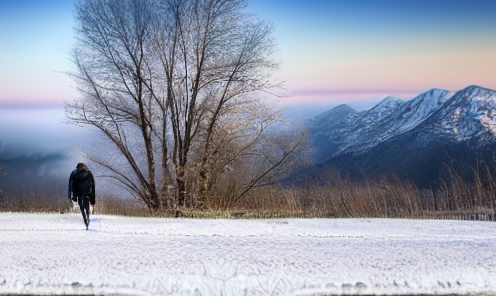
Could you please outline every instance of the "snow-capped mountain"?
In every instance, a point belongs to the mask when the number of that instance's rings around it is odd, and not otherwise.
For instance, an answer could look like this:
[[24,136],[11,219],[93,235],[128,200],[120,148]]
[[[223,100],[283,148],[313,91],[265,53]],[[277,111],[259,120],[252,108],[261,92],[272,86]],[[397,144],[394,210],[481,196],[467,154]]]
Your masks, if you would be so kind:
[[[346,105],[340,105],[310,120],[308,124],[315,150],[315,160],[322,167],[330,166],[362,173],[388,173],[392,172],[411,178],[411,170],[418,170],[418,175],[426,174],[421,171],[432,171],[432,167],[454,160],[472,162],[479,158],[486,160],[496,149],[496,91],[473,85],[456,92],[437,89],[429,90],[410,100],[406,101],[389,96],[372,109],[359,112]],[[430,179],[424,175],[425,180]]]

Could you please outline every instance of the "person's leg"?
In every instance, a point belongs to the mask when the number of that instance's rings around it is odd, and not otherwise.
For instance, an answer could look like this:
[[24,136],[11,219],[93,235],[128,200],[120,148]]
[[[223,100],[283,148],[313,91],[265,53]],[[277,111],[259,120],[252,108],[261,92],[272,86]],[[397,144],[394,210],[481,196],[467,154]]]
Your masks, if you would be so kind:
[[82,197],[78,197],[78,202],[80,209],[80,210],[82,214],[85,225],[88,226],[87,216],[85,212],[84,202],[84,198]]
[[87,224],[85,225],[89,226],[90,222],[90,201],[88,197],[85,197],[84,200],[84,206],[86,214],[87,220]]

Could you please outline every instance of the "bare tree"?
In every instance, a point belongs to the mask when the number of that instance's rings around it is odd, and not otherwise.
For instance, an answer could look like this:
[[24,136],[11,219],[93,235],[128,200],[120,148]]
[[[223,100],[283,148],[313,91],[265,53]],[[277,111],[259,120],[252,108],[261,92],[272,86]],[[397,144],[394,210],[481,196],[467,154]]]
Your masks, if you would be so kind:
[[209,178],[201,178],[200,190],[204,194],[199,196],[209,200],[208,204],[218,209],[226,209],[235,205],[250,191],[256,187],[272,185],[281,181],[307,160],[301,153],[308,149],[308,140],[303,128],[281,123],[281,115],[275,112],[268,105],[249,101],[249,107],[237,101],[235,108],[229,108],[229,114],[221,119],[218,127],[212,136],[211,149],[208,163],[201,169],[207,172]]
[[[234,164],[257,156],[253,151],[266,137],[268,128],[279,119],[260,103],[259,94],[279,85],[272,82],[271,75],[278,68],[273,55],[276,49],[272,33],[272,26],[244,12],[246,0],[81,0],[76,4],[77,36],[78,42],[72,56],[78,72],[72,74],[82,95],[80,99],[66,103],[66,114],[71,121],[78,124],[95,126],[102,131],[125,160],[126,167],[122,168],[103,160],[93,159],[111,171],[111,177],[117,180],[132,194],[146,203],[151,211],[164,207],[185,206],[186,196],[195,197],[195,207],[204,208],[210,192],[219,176]],[[258,166],[256,176],[246,184],[246,192],[262,181],[283,164],[299,144],[295,142],[274,160],[258,153],[258,162],[265,160],[265,165]],[[228,154],[224,147],[232,147]]]
[[[145,85],[145,80],[150,80],[152,74],[147,66],[150,61],[146,44],[150,21],[147,17],[152,9],[146,1],[96,1],[90,0],[76,3],[76,16],[79,25],[76,31],[78,42],[73,54],[73,59],[78,71],[73,76],[78,83],[78,88],[83,95],[82,99],[66,104],[66,112],[69,119],[76,123],[92,125],[101,130],[113,143],[124,157],[139,181],[137,183],[121,171],[104,162],[97,162],[115,173],[114,178],[118,179],[133,195],[138,196],[150,207],[155,209],[159,208],[159,199],[156,188],[155,161],[152,144],[153,117],[152,110],[152,97]],[[141,137],[147,158],[145,168],[137,161],[130,146],[129,137]]]

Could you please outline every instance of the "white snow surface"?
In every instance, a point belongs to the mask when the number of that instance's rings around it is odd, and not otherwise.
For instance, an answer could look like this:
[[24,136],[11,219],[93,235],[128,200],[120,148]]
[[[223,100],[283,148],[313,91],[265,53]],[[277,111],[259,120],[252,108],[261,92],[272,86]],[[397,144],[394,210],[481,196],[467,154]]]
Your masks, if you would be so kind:
[[96,294],[129,295],[314,295],[337,294],[403,294],[424,293],[439,294],[496,293],[496,222],[389,219],[320,219],[214,220],[152,218],[137,218],[95,215],[91,217],[90,230],[86,231],[80,214],[32,214],[0,213],[0,294]]

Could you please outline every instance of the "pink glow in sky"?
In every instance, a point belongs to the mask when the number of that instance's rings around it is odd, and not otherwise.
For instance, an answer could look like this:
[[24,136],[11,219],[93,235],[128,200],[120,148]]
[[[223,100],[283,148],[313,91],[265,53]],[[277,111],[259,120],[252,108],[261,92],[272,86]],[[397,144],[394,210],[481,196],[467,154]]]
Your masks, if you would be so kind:
[[[279,42],[281,67],[277,78],[286,81],[285,90],[280,92],[284,98],[279,100],[286,106],[323,106],[330,107],[344,103],[357,107],[369,106],[389,95],[409,99],[430,88],[441,88],[454,91],[473,84],[496,90],[496,1],[492,0],[264,0],[251,0],[247,10],[274,24],[276,37]],[[0,108],[11,107],[29,107],[62,106],[64,100],[68,100],[78,95],[71,86],[71,81],[63,72],[70,71],[72,67],[68,57],[74,42],[73,33],[72,0],[0,0]]]

